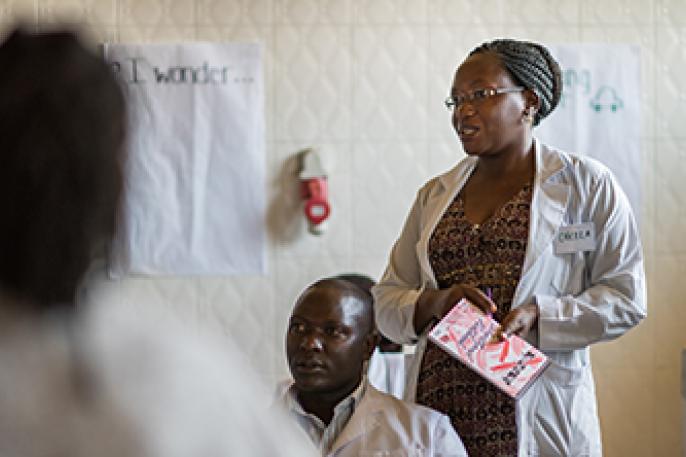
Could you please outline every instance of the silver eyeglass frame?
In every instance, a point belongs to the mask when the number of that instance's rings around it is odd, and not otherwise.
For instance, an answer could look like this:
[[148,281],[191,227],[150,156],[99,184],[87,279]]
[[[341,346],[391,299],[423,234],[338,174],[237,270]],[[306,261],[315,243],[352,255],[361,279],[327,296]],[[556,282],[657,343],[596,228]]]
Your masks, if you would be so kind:
[[519,92],[521,92],[527,89],[519,85],[514,87],[502,88],[485,88],[472,91],[463,96],[458,96],[457,98],[450,96],[445,99],[444,104],[449,111],[453,111],[457,107],[465,103],[472,103],[476,101],[479,102],[496,95]]

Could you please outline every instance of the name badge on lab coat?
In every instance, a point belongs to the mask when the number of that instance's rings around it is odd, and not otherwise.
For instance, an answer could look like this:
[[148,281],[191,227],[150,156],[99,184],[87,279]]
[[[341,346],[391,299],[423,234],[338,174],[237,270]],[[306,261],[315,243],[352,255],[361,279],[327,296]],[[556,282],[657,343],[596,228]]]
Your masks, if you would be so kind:
[[555,254],[565,254],[583,251],[592,251],[596,249],[595,230],[593,223],[578,224],[560,227],[555,239],[554,244]]

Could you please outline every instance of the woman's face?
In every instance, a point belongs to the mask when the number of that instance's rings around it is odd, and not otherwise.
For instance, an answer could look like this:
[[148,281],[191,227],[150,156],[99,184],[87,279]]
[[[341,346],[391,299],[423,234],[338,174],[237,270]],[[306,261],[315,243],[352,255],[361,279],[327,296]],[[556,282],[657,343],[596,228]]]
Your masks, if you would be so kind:
[[[467,154],[479,156],[496,156],[521,144],[527,133],[527,125],[524,121],[526,106],[523,92],[512,92],[493,95],[489,97],[465,102],[454,108],[452,122]],[[451,94],[454,98],[470,94],[477,90],[490,88],[495,89],[514,88],[518,85],[501,63],[499,57],[493,53],[487,52],[473,55],[466,59],[457,70],[454,80]]]

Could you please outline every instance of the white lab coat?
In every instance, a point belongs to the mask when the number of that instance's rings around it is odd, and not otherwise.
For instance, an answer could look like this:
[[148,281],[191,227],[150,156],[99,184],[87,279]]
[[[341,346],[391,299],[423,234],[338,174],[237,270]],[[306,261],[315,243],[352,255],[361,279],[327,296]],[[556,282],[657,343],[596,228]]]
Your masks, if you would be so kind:
[[[532,302],[538,303],[540,314],[537,327],[527,338],[548,355],[553,363],[517,403],[519,456],[598,456],[602,454],[589,349],[590,344],[617,338],[646,316],[645,276],[638,230],[628,201],[609,170],[595,160],[558,151],[535,141],[536,170],[532,202],[528,244],[521,277],[512,302],[513,308]],[[418,342],[413,366],[409,367],[405,399],[414,400],[416,381],[426,342],[426,333],[417,337],[413,328],[413,317],[416,300],[425,288],[438,288],[428,258],[428,242],[438,221],[468,179],[477,162],[476,157],[468,157],[451,170],[427,183],[419,192],[402,231],[391,252],[389,263],[382,279],[374,289],[377,325],[384,334],[395,341],[405,343]],[[595,229],[595,251],[555,254],[552,244],[561,227],[591,222]]]
[[377,347],[369,361],[369,365],[367,371],[367,376],[370,383],[377,389],[382,392],[392,395],[397,398],[402,399],[404,394],[405,384],[405,370],[406,362],[411,356],[401,352],[381,352]]
[[0,453],[1,457],[39,457],[59,455],[73,457],[146,457],[229,456],[252,457],[272,456],[305,457],[317,455],[306,436],[281,412],[267,411],[269,396],[249,369],[232,341],[215,339],[206,332],[191,331],[149,305],[132,312],[128,307],[94,306],[81,308],[76,316],[36,316],[11,315],[0,290]]
[[426,407],[400,400],[390,395],[378,391],[373,386],[368,385],[365,393],[350,419],[334,442],[328,454],[329,457],[351,457],[383,455],[394,455],[387,452],[396,451],[405,451],[407,456],[421,455],[423,457],[466,457],[467,453],[460,439],[454,430],[448,417]]

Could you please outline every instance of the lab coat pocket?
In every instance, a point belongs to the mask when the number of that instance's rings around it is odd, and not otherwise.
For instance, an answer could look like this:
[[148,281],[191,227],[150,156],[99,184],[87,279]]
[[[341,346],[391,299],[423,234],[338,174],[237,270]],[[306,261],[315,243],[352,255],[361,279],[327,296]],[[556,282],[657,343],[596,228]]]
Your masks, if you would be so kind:
[[529,455],[550,457],[559,456],[585,456],[594,455],[590,440],[594,437],[593,428],[595,420],[595,399],[588,383],[589,378],[588,367],[571,368],[552,361],[550,365],[541,376],[538,385],[538,394],[531,415],[532,433],[534,437]]

